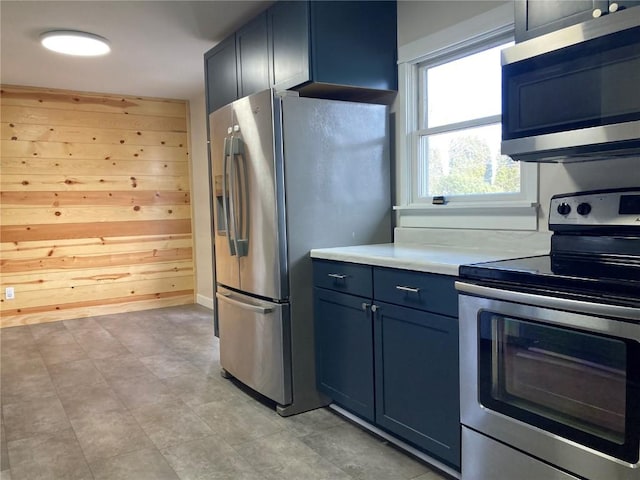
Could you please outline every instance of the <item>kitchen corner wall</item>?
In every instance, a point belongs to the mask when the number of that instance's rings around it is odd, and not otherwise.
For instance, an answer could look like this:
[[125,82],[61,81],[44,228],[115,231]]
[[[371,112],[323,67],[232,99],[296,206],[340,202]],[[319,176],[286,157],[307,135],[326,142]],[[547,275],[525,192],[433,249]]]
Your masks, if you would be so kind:
[[212,241],[209,174],[207,147],[206,118],[206,108],[204,90],[201,95],[190,99],[190,120],[191,148],[192,182],[192,199],[194,206],[194,235],[196,266],[196,302],[209,308],[214,309],[214,291]]
[[[194,303],[194,271],[192,253],[192,226],[186,101],[181,101],[2,86],[0,243],[2,276],[0,310],[2,327]],[[6,287],[14,287],[15,299],[7,299]]]

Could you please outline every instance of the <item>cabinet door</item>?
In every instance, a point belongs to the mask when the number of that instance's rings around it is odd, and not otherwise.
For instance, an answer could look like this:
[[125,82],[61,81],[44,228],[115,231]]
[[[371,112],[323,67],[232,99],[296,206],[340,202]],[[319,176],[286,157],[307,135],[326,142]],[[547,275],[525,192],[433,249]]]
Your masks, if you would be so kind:
[[370,421],[374,421],[373,360],[373,335],[372,316],[369,308],[363,308],[363,304],[370,302],[364,298],[327,290],[314,288],[314,310],[316,353],[316,370],[318,390],[333,399],[335,403],[361,416]]
[[235,35],[232,35],[205,54],[205,78],[207,109],[207,115],[220,107],[232,102],[238,98],[236,59],[236,52]]
[[375,355],[376,423],[442,460],[451,466],[460,467],[460,448],[458,348],[458,323],[457,319],[375,301],[377,308],[374,318]]
[[237,64],[239,97],[243,97],[269,88],[269,68],[268,53],[267,30],[267,19],[266,12],[263,12],[246,25],[236,33]]
[[585,21],[592,19],[594,9],[599,8],[603,12],[608,12],[608,2],[604,0],[566,0],[553,2],[536,0],[515,0],[515,35],[516,43],[556,30]]
[[310,7],[312,78],[314,82],[384,90],[397,90],[397,35],[396,2],[384,1],[312,1]]
[[309,6],[307,1],[279,1],[268,11],[272,61],[272,85],[277,89],[288,89],[310,80],[309,59]]

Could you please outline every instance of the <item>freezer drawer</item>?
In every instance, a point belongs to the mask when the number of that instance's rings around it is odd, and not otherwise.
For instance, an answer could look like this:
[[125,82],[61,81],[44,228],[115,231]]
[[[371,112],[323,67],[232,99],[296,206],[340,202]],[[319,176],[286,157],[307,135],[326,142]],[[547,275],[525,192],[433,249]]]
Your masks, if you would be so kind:
[[258,392],[282,405],[286,405],[292,403],[289,325],[289,304],[278,304],[260,300],[218,287],[216,295],[218,302],[220,348],[220,361],[221,367],[242,382]]

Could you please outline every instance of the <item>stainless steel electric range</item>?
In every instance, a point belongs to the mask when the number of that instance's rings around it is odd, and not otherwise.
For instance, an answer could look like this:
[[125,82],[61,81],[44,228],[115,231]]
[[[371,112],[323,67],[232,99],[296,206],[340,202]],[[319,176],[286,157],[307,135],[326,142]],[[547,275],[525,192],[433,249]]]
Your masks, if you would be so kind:
[[553,233],[549,255],[461,266],[457,288],[460,294],[460,359],[462,446],[462,479],[543,479],[640,480],[640,189],[635,188],[574,193],[554,196],[551,200],[549,227]]

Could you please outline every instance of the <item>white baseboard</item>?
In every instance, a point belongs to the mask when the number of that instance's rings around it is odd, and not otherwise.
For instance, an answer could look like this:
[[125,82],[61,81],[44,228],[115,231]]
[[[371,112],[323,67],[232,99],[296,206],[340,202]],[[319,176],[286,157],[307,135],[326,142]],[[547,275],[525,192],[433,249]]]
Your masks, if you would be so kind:
[[204,306],[213,310],[214,308],[214,302],[213,298],[209,297],[199,294],[197,294],[196,299],[196,303],[200,305]]

